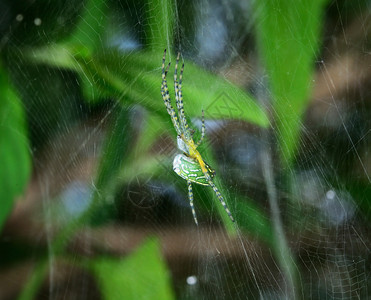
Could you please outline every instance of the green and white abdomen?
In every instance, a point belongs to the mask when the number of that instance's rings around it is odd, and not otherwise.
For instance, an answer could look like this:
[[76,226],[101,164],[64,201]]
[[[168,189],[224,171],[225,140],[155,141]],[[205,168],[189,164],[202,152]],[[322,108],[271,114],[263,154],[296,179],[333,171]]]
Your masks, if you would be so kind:
[[[179,154],[174,157],[173,163],[173,169],[179,176],[188,181],[188,180],[195,183],[207,186],[209,183],[204,174],[198,162],[195,160],[189,157],[184,154]],[[206,166],[208,169],[210,177],[214,177],[215,173],[206,163]]]

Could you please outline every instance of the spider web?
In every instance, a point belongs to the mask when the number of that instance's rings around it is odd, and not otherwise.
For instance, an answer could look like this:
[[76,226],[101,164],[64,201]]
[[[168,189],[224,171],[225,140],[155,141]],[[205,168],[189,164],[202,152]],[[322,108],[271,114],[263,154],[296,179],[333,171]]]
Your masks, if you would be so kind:
[[[82,265],[81,260],[104,257],[125,258],[132,253],[150,236],[157,236],[175,299],[367,299],[370,295],[370,173],[371,163],[369,151],[371,141],[368,38],[371,30],[369,8],[360,1],[348,7],[341,1],[329,3],[326,9],[321,49],[316,65],[310,102],[302,119],[297,158],[287,171],[279,159],[278,134],[267,76],[259,60],[253,26],[256,17],[249,1],[178,1],[170,6],[167,1],[110,1],[93,7],[104,20],[104,35],[100,37],[98,47],[103,56],[115,49],[124,56],[145,50],[150,39],[163,24],[150,13],[169,9],[173,14],[173,37],[167,36],[165,41],[153,41],[152,47],[159,50],[165,43],[169,53],[180,51],[185,62],[184,87],[191,81],[187,74],[187,63],[192,63],[248,91],[263,110],[272,115],[270,128],[264,129],[254,123],[238,120],[245,112],[230,92],[220,92],[207,107],[199,100],[206,113],[206,142],[199,150],[212,153],[210,165],[215,167],[222,192],[232,212],[238,215],[236,224],[232,226],[211,188],[193,184],[195,209],[201,226],[195,227],[189,205],[186,182],[172,172],[172,158],[177,154],[175,133],[163,105],[160,92],[162,51],[158,53],[158,64],[153,66],[142,61],[112,63],[129,79],[126,92],[110,98],[104,88],[86,92],[82,78],[66,68],[29,63],[25,51],[30,47],[53,46],[67,37],[89,7],[88,2],[69,1],[17,3],[3,2],[1,50],[7,51],[7,66],[13,83],[22,99],[27,118],[34,171],[25,194],[17,203],[0,237],[5,253],[1,268],[0,299],[15,299],[30,279],[24,274],[32,274],[46,252],[47,280],[39,286],[38,297],[48,299],[109,299],[93,274]],[[84,225],[71,236],[61,254],[55,250],[53,242],[58,232],[80,218],[89,208],[95,196],[103,199]],[[98,184],[102,157],[118,163],[117,171],[107,171],[107,189],[102,190]],[[158,74],[158,97],[152,100],[149,85],[136,90],[135,84],[151,74]],[[198,139],[201,126],[201,114],[189,117],[186,110],[194,111],[183,92],[185,111]],[[99,88],[102,71],[95,69],[90,80]],[[202,84],[207,93],[217,88],[210,79]],[[219,111],[232,118],[214,118],[208,111]],[[156,284],[138,275],[139,281],[150,289]],[[243,198],[248,210],[239,210],[237,197]],[[150,110],[145,104],[151,101],[158,101],[162,104]],[[131,92],[142,96],[138,101],[130,102]],[[172,65],[167,83],[172,90]],[[113,132],[122,131],[119,142]],[[106,149],[116,149],[110,158]],[[249,220],[243,227],[239,219]],[[150,136],[148,145],[142,135]],[[85,43],[84,30],[79,37]],[[175,99],[171,92],[173,107]],[[134,74],[135,67],[141,70]]]

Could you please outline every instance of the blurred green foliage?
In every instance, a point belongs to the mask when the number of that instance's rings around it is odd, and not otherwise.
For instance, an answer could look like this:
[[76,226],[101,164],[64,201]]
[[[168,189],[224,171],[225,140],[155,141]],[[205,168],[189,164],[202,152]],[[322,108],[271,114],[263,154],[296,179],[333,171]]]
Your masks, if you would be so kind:
[[[76,71],[79,75],[86,100],[96,102],[111,97],[118,99],[123,105],[130,106],[134,104],[139,104],[152,112],[161,116],[161,122],[156,126],[161,126],[161,123],[167,123],[169,118],[162,102],[158,98],[158,85],[161,84],[160,71],[163,49],[161,53],[145,52],[137,52],[125,54],[115,49],[111,49],[96,53],[92,55],[88,53],[75,52],[75,48],[68,49],[65,45],[54,45],[46,48],[29,49],[25,54],[28,61],[38,64],[42,64]],[[184,92],[187,96],[187,116],[192,117],[200,116],[202,108],[209,108],[205,111],[206,117],[211,116],[218,119],[238,119],[248,121],[263,127],[269,127],[269,120],[267,116],[254,100],[245,91],[222,79],[201,69],[191,62],[185,62],[185,71],[187,76],[184,80]],[[221,110],[212,105],[215,99],[224,94],[234,100],[239,109],[231,110]],[[209,86],[205,90],[205,84]]]
[[12,86],[5,70],[0,61],[0,153],[0,232],[5,221],[13,206],[13,203],[17,197],[21,196],[24,191],[30,177],[31,169],[31,161],[30,148],[28,140],[28,135],[22,103]]
[[[106,45],[105,34],[111,12],[105,0],[90,0],[80,7],[77,21],[62,37],[47,43],[31,43],[26,46],[17,41],[4,48],[7,66],[35,68],[55,69],[72,73],[77,76],[83,99],[87,105],[95,105],[112,98],[116,101],[112,111],[113,126],[108,134],[94,183],[95,188],[90,209],[77,221],[66,227],[52,243],[51,249],[60,255],[71,236],[101,210],[105,199],[113,197],[119,186],[139,176],[152,175],[163,180],[170,180],[158,164],[162,154],[150,153],[151,147],[158,137],[165,132],[175,133],[162,101],[160,92],[161,78],[161,61],[164,48],[173,49],[176,4],[169,0],[164,1],[154,0],[146,2],[146,20],[143,25],[146,38],[146,43],[141,51],[122,51]],[[262,1],[254,0],[256,34],[259,54],[268,74],[270,91],[273,102],[273,121],[269,115],[247,92],[228,81],[206,71],[189,61],[185,61],[184,86],[186,112],[190,118],[199,117],[204,108],[206,117],[243,120],[265,129],[276,125],[282,164],[289,168],[294,160],[299,143],[302,117],[307,107],[311,89],[315,58],[320,45],[320,37],[325,0],[307,1]],[[107,258],[94,259],[88,264],[100,285],[103,299],[157,299],[173,299],[168,270],[159,253],[160,249],[157,240],[150,240],[131,255],[122,260]],[[0,229],[8,216],[16,198],[22,194],[29,180],[31,165],[25,115],[21,102],[9,81],[5,69],[0,66],[0,88],[2,92],[0,106],[0,166],[0,197],[1,201]],[[266,213],[250,199],[241,196],[239,192],[229,188],[217,176],[215,180],[241,229],[267,243],[273,243],[273,228]],[[144,129],[133,142],[130,126],[130,111],[136,104],[147,111]],[[21,299],[32,299],[41,284],[47,269],[44,260],[21,295]],[[214,206],[211,201],[217,201],[211,189],[195,186],[195,199],[202,199],[198,205],[209,213]],[[223,93],[233,100],[238,110],[221,110],[212,104]],[[229,233],[235,233],[235,227],[230,222],[221,205],[217,204],[217,213]],[[211,149],[200,148],[208,163],[218,169]],[[178,183],[186,195],[186,183],[178,177]],[[169,54],[166,61],[175,61],[174,55]],[[53,101],[51,91],[45,97]],[[167,161],[171,170],[171,158]]]
[[137,249],[133,253],[122,259],[107,258],[95,259],[87,263],[87,267],[95,273],[103,298],[108,300],[123,299],[132,300],[143,299],[157,299],[161,300],[174,299],[174,294],[171,286],[170,273],[161,255],[161,248],[158,240],[153,238],[147,240]]
[[319,49],[323,14],[327,0],[318,0],[308,1],[304,0],[294,1],[287,0],[275,1],[263,1],[255,0],[256,24],[256,33],[260,57],[264,64],[268,75],[273,106],[273,114],[277,129],[277,137],[280,147],[281,161],[286,166],[291,165],[296,155],[302,122],[302,117],[309,102],[312,85],[314,66],[314,60]]

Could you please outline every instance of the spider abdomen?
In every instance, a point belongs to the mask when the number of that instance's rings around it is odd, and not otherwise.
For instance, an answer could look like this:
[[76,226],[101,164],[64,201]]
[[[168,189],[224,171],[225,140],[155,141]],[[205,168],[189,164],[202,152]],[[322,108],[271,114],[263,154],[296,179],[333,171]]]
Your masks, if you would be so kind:
[[[181,177],[186,180],[202,185],[208,186],[209,182],[205,176],[198,162],[194,159],[183,154],[179,154],[174,157],[173,163],[173,170]],[[214,177],[214,171],[207,165],[206,165],[208,169],[210,177]]]

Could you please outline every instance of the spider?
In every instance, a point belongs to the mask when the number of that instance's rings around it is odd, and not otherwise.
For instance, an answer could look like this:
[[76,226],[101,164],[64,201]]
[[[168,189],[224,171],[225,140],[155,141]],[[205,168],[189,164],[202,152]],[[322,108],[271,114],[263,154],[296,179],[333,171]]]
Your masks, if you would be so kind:
[[187,181],[188,187],[188,195],[193,216],[196,225],[199,225],[193,203],[193,198],[192,183],[208,186],[211,186],[215,193],[218,199],[221,203],[229,217],[234,223],[234,219],[225,202],[223,197],[212,180],[215,175],[215,172],[203,159],[197,148],[203,141],[205,133],[204,113],[202,109],[202,118],[201,139],[196,143],[194,142],[193,137],[194,132],[188,125],[183,105],[182,88],[182,79],[184,67],[184,62],[181,69],[178,82],[178,68],[180,53],[177,56],[174,74],[175,97],[178,114],[175,111],[171,104],[166,76],[170,66],[170,61],[165,70],[166,49],[165,48],[162,61],[162,75],[161,94],[168,113],[170,116],[174,127],[177,133],[177,147],[184,153],[176,155],[173,161],[173,170],[181,177]]

